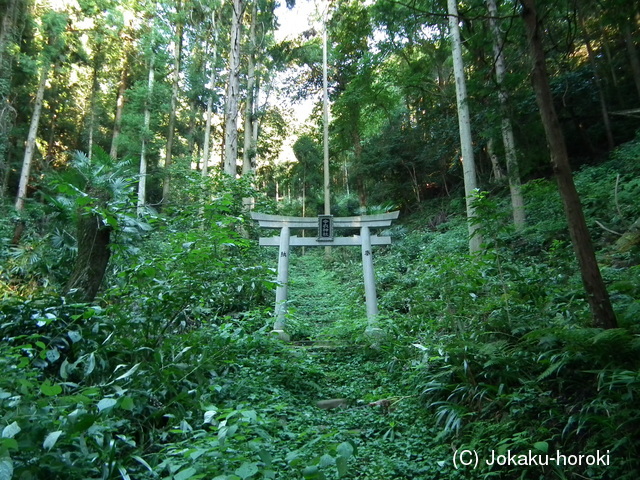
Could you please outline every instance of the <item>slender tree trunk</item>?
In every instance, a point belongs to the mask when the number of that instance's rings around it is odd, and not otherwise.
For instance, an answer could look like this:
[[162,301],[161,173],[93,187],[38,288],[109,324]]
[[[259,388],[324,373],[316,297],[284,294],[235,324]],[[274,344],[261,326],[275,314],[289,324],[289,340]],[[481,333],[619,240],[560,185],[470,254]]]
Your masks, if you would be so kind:
[[[170,172],[171,166],[173,161],[172,156],[174,142],[175,126],[179,87],[182,47],[183,43],[183,20],[179,18],[176,27],[174,66],[170,111],[165,158],[165,171],[163,185],[163,190],[162,203],[165,204],[169,202],[171,177]],[[180,17],[182,13],[182,2],[179,0],[176,7],[176,14]]]
[[361,207],[365,207],[368,202],[368,195],[367,186],[365,181],[362,177],[358,177],[356,181],[356,186],[358,194],[359,202]]
[[627,48],[632,74],[633,72],[633,77],[639,97],[640,97],[640,61],[635,44],[629,22],[627,22],[623,29],[625,41]]
[[[607,61],[608,70],[611,77],[612,83],[614,88],[617,89],[619,88],[619,83],[618,78],[613,61],[610,48],[608,42],[603,42],[602,45]],[[601,29],[605,28],[601,24]],[[622,106],[622,102],[621,103]]]
[[138,196],[137,209],[138,215],[142,215],[146,202],[147,161],[146,152],[147,142],[150,136],[150,122],[151,116],[150,107],[154,84],[155,70],[155,56],[152,52],[149,66],[147,96],[145,103],[144,118],[144,124],[142,136],[138,186]]
[[18,30],[17,26],[24,4],[23,0],[9,0],[6,4],[0,27],[0,197],[4,197],[8,184],[10,168],[9,163],[9,134],[13,127],[15,117],[17,113],[10,101],[11,86],[14,55],[10,47],[13,43],[18,41]]
[[91,161],[94,140],[95,120],[96,116],[95,114],[97,93],[99,89],[99,78],[98,80],[100,64],[101,47],[100,43],[94,55],[91,82],[91,89],[89,101],[88,137],[87,156]]
[[305,217],[306,215],[306,166],[303,173],[302,192],[302,216]]
[[[56,130],[58,118],[57,112],[61,102],[59,98],[54,95],[48,103],[49,122],[48,131],[49,135],[47,141],[46,153],[44,155],[45,162],[49,163],[54,160],[56,153]],[[57,77],[59,73],[59,68],[56,64],[53,71],[53,78]]]
[[[204,138],[203,153],[202,164],[202,168],[201,172],[203,177],[208,177],[208,166],[210,159],[210,152],[209,154],[211,131],[212,118],[213,98],[213,92],[210,92],[207,102],[206,122],[205,127]],[[213,69],[210,77],[212,82],[214,80],[215,76],[214,70]]]
[[204,135],[202,176],[205,177],[208,175],[208,167],[211,155],[210,150],[211,130],[213,111],[213,106],[215,86],[217,79],[217,72],[216,68],[217,62],[218,34],[218,28],[215,17],[215,12],[212,13],[213,37],[214,37],[211,64],[211,70],[209,78],[209,94],[207,100],[206,122]]
[[503,45],[501,33],[497,23],[498,14],[496,0],[485,0],[489,13],[489,22],[492,33],[496,77],[502,118],[501,127],[506,160],[507,174],[509,182],[513,219],[516,230],[520,230],[524,227],[526,222],[523,196],[521,186],[518,160],[515,145],[515,140],[509,112],[509,96],[504,85],[506,74],[506,67],[503,52]]
[[231,31],[229,61],[229,73],[227,89],[226,107],[225,130],[224,173],[235,178],[237,171],[238,143],[238,131],[237,127],[239,95],[240,85],[239,81],[240,65],[240,44],[242,25],[242,17],[245,5],[243,0],[233,0],[233,13]]
[[[354,128],[352,135],[352,140],[354,152],[354,164],[358,165],[361,161],[363,150],[362,140],[360,132],[358,128]],[[359,191],[359,198],[361,206],[364,207],[366,206],[366,196],[364,182],[360,182],[357,184],[362,185],[362,195]],[[348,174],[346,161],[345,157],[344,169],[345,173],[345,179],[347,195],[349,195]]]
[[593,72],[595,85],[598,92],[598,96],[600,105],[601,113],[609,150],[613,150],[615,146],[608,110],[602,79],[599,74],[597,64],[588,33],[580,12],[578,12],[578,16],[581,28],[584,35],[584,39],[589,61]]
[[499,163],[497,154],[495,153],[494,142],[493,138],[489,138],[487,142],[487,153],[491,162],[492,166],[492,170],[495,181],[500,182],[505,176]]
[[[331,214],[330,179],[329,144],[329,108],[328,85],[328,74],[327,70],[328,58],[327,35],[328,22],[325,14],[323,29],[323,67],[322,71],[323,77],[323,168],[324,212],[325,216]],[[325,246],[325,256],[327,259],[331,257],[331,246]]]
[[417,206],[420,205],[421,201],[420,185],[417,173],[414,164],[402,164],[407,171],[408,175],[410,179],[412,189],[415,196]]
[[[27,196],[31,168],[36,145],[35,145],[43,103],[44,93],[49,72],[50,66],[46,59],[41,68],[40,79],[36,95],[35,102],[26,144],[15,207],[16,212],[20,214],[24,209],[25,200]],[[25,228],[25,223],[20,217],[17,223],[16,223],[12,240],[12,245],[17,245],[20,241]]]
[[259,76],[257,74],[256,81],[254,99],[255,103],[254,108],[254,120],[252,124],[252,143],[254,150],[254,157],[253,162],[254,166],[257,165],[258,159],[258,142],[260,137],[261,127],[261,117],[260,112],[265,111],[269,102],[269,98],[273,84],[267,83],[267,87],[264,92],[264,101],[262,105],[259,104],[259,100],[261,96],[262,88]]
[[121,131],[125,94],[127,88],[129,64],[129,58],[128,45],[124,50],[124,55],[123,64],[120,77],[116,102],[116,109],[111,143],[110,152],[110,157],[117,160],[119,139]]
[[348,198],[350,196],[349,177],[349,173],[347,161],[346,156],[344,159],[343,166],[344,178],[343,176],[344,182],[344,187]]
[[448,7],[449,23],[452,47],[458,114],[464,181],[469,233],[469,249],[472,254],[480,250],[482,240],[477,222],[473,196],[477,189],[476,170],[472,142],[470,118],[462,53],[461,39],[460,35],[457,4],[457,0],[448,0]]
[[251,133],[252,163],[252,168],[255,170],[258,161],[257,148],[259,136],[260,128],[260,123],[258,115],[259,109],[259,105],[258,105],[260,94],[260,86],[259,79],[260,78],[256,77],[254,92],[254,97],[253,118],[251,126]]
[[[328,79],[327,78],[327,21],[325,17],[323,29],[323,163],[324,177],[323,181],[324,201],[324,214],[329,216],[331,209],[330,198],[329,141],[328,129],[329,119]],[[325,249],[325,253],[328,254],[328,250]]]
[[0,197],[4,198],[6,194],[8,188],[9,180],[9,167],[11,159],[9,152],[0,153],[3,159],[0,163]]
[[253,162],[254,152],[255,149],[252,141],[253,137],[254,109],[255,101],[254,94],[256,75],[255,71],[256,43],[256,30],[257,2],[254,1],[251,14],[251,20],[248,44],[249,49],[248,58],[246,99],[244,117],[244,123],[243,164],[242,172],[244,176],[256,170]]
[[187,150],[192,157],[193,158],[198,158],[195,152],[197,149],[195,134],[197,125],[197,120],[198,114],[200,110],[197,104],[196,98],[189,101],[189,121],[187,133]]
[[546,68],[546,61],[540,32],[541,28],[537,16],[535,0],[520,0],[522,7],[522,16],[525,24],[533,66],[532,76],[536,98],[549,147],[552,165],[559,187],[574,249],[578,262],[595,326],[603,328],[617,328],[617,321],[607,291],[600,272],[578,194],[572,176],[565,141],[554,106]]
[[22,212],[24,209],[24,203],[27,196],[27,191],[29,180],[31,166],[35,149],[35,145],[43,103],[43,99],[50,68],[46,59],[41,68],[39,84],[36,95],[35,102],[26,144],[23,162],[15,206],[16,212]]

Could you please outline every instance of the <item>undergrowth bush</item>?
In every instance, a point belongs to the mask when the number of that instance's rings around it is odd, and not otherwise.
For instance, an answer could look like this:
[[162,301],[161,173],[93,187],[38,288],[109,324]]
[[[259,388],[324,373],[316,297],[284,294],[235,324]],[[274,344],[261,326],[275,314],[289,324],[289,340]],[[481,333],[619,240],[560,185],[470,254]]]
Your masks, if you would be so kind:
[[[482,462],[479,470],[467,473],[482,478],[572,478],[576,475],[588,478],[636,478],[640,471],[639,450],[633,434],[639,429],[640,410],[634,402],[640,392],[638,322],[637,266],[602,265],[621,328],[606,331],[593,328],[555,184],[544,179],[524,185],[528,225],[521,233],[512,229],[508,201],[499,201],[484,193],[475,198],[479,224],[485,243],[480,255],[467,255],[463,221],[450,218],[435,232],[427,227],[413,230],[398,244],[376,260],[381,307],[397,316],[395,326],[396,342],[391,347],[392,355],[411,367],[411,381],[441,430],[440,438],[460,448],[472,448],[486,457],[492,452],[536,453],[593,454],[597,451],[610,453],[609,466],[490,466]],[[616,239],[601,226],[624,231],[639,215],[637,203],[637,141],[620,149],[609,163],[583,169],[576,177],[591,230],[604,248]]]
[[313,378],[322,374],[303,353],[292,358],[288,348],[262,330],[232,317],[181,332],[157,331],[152,335],[130,319],[128,312],[117,305],[106,308],[91,305],[55,303],[51,297],[4,304],[2,311],[3,342],[0,348],[1,367],[5,373],[0,380],[0,414],[3,420],[1,446],[4,471],[14,478],[160,478],[183,479],[204,477],[229,480],[267,478],[344,478],[355,449],[346,439],[338,439],[332,430],[320,435],[314,430],[297,442],[282,431],[282,418],[290,416],[291,392],[319,394]]
[[[202,179],[188,176],[174,180],[185,183],[179,202],[164,216],[151,213],[155,230],[124,249],[115,244],[108,284],[96,304],[69,303],[64,297],[36,286],[31,291],[3,289],[4,301],[0,309],[0,366],[4,373],[0,380],[0,478],[130,479],[159,478],[171,479],[210,478],[217,480],[272,479],[325,479],[346,478],[357,450],[348,433],[330,428],[318,433],[314,425],[319,410],[309,404],[308,417],[312,420],[302,433],[283,428],[286,419],[299,413],[290,405],[300,403],[296,396],[320,395],[319,379],[326,373],[307,356],[295,351],[269,335],[275,272],[263,262],[262,253],[245,237],[257,234],[242,209],[240,199],[254,195],[248,184],[223,178],[212,179],[203,187]],[[3,269],[7,285],[16,277]]]

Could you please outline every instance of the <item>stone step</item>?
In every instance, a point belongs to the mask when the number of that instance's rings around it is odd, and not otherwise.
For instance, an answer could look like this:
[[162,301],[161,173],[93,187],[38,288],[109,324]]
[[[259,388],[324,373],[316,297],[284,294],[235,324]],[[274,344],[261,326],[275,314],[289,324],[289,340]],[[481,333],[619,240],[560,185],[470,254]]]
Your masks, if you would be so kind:
[[290,345],[298,349],[315,350],[337,350],[345,347],[346,345],[338,343],[330,342],[306,341],[293,341]]

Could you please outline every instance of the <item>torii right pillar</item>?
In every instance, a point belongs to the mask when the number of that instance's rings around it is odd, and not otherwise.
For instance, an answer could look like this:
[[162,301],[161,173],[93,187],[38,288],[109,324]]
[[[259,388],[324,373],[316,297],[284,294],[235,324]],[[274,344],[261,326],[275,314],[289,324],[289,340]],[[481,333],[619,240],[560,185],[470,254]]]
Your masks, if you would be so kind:
[[374,271],[373,264],[373,257],[371,247],[371,239],[369,226],[361,226],[361,239],[362,259],[364,283],[366,304],[366,312],[369,323],[369,327],[372,327],[378,314],[377,297]]

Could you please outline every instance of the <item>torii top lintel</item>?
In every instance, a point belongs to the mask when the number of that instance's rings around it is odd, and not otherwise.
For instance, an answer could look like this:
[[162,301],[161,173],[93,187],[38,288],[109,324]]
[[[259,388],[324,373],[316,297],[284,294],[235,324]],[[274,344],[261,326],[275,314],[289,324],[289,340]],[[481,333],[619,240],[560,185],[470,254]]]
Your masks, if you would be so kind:
[[[300,229],[311,228],[318,229],[318,219],[315,217],[299,217],[275,215],[260,213],[252,211],[251,218],[259,223],[259,226],[265,228],[278,228],[287,227]],[[369,227],[373,228],[378,227],[389,227],[393,220],[397,219],[399,215],[399,211],[395,211],[382,214],[368,215],[345,217],[333,217],[333,228],[354,228]]]

